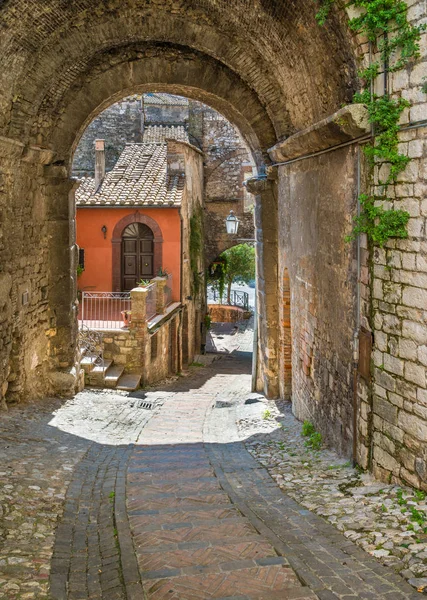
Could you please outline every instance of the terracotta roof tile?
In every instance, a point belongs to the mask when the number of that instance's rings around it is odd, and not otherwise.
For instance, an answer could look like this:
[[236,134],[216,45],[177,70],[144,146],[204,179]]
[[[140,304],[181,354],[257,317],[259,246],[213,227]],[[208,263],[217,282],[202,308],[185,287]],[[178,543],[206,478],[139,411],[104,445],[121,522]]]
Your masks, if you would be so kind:
[[145,126],[143,134],[143,142],[150,143],[164,142],[167,139],[173,139],[178,141],[189,142],[189,138],[186,130],[184,126],[151,125],[153,126]]
[[76,206],[124,205],[129,206],[181,206],[185,180],[184,174],[178,174],[168,175],[167,170],[167,142],[161,143],[127,144],[113,170],[107,173],[98,191],[95,193],[93,178],[83,178],[76,192]]

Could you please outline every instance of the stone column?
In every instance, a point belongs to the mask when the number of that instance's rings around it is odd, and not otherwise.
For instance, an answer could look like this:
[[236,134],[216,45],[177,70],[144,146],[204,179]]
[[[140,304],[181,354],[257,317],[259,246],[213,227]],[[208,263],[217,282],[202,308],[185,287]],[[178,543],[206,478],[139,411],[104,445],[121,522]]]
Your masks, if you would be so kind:
[[247,189],[250,193],[255,195],[255,228],[257,271],[257,316],[258,322],[257,391],[263,392],[268,398],[275,398],[279,397],[278,368],[279,317],[278,308],[278,227],[277,184],[273,179],[261,178],[254,178],[247,181]]
[[130,294],[131,298],[131,310],[130,333],[133,338],[137,343],[133,359],[129,365],[131,367],[139,370],[143,368],[145,361],[145,352],[148,332],[146,314],[146,303],[148,294],[148,290],[142,287],[138,287],[131,290]]
[[165,291],[164,291],[168,281],[168,279],[164,277],[154,277],[151,281],[156,284],[156,314],[164,314],[166,309],[165,300]]
[[46,213],[49,241],[49,275],[48,298],[50,315],[49,320],[50,352],[52,367],[50,378],[56,393],[67,396],[75,394],[78,375],[77,358],[77,338],[78,334],[75,272],[76,262],[75,229],[75,200],[74,193],[75,181],[69,178],[66,168],[62,166],[47,165],[44,169],[44,178],[46,194]]

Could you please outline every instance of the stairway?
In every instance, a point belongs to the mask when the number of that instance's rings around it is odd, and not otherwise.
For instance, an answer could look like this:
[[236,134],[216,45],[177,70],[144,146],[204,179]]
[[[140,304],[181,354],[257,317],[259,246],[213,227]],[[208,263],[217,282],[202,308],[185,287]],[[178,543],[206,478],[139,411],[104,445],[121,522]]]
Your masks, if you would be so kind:
[[85,385],[88,386],[102,388],[113,388],[128,391],[133,391],[139,388],[142,375],[138,373],[124,373],[124,367],[120,365],[116,365],[112,360],[100,359],[98,355],[87,354],[81,358],[81,366],[85,373]]

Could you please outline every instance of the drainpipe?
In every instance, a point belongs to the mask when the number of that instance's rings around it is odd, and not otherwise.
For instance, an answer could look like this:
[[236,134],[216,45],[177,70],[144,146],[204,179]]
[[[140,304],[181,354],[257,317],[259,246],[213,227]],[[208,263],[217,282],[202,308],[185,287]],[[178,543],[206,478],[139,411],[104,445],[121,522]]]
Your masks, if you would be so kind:
[[[251,391],[254,392],[256,391],[257,375],[258,371],[257,367],[258,363],[258,325],[257,302],[257,289],[255,289],[254,319],[253,349],[252,366],[252,372]],[[257,283],[257,276],[256,281]]]
[[105,175],[105,140],[101,139],[97,139],[95,142],[95,192],[98,191],[104,179]]
[[[356,296],[356,323],[353,338],[353,449],[352,456],[353,468],[357,463],[357,416],[358,400],[357,396],[358,380],[359,352],[360,313],[361,295],[361,252],[360,233],[356,240],[357,248],[357,273]],[[357,147],[357,216],[360,217],[361,209],[360,202],[361,172],[360,144]]]

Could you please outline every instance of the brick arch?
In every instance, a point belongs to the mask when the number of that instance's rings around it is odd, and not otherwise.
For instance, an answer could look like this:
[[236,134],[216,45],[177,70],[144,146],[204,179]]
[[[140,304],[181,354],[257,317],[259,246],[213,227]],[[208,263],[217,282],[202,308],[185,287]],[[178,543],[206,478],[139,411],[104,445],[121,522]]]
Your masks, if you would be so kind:
[[163,250],[163,236],[159,225],[154,219],[146,215],[137,212],[124,217],[117,222],[114,228],[112,236],[112,291],[117,292],[121,292],[121,245],[123,232],[127,226],[133,223],[141,223],[147,225],[152,231],[154,235],[154,245],[153,272],[157,273],[162,264]]

